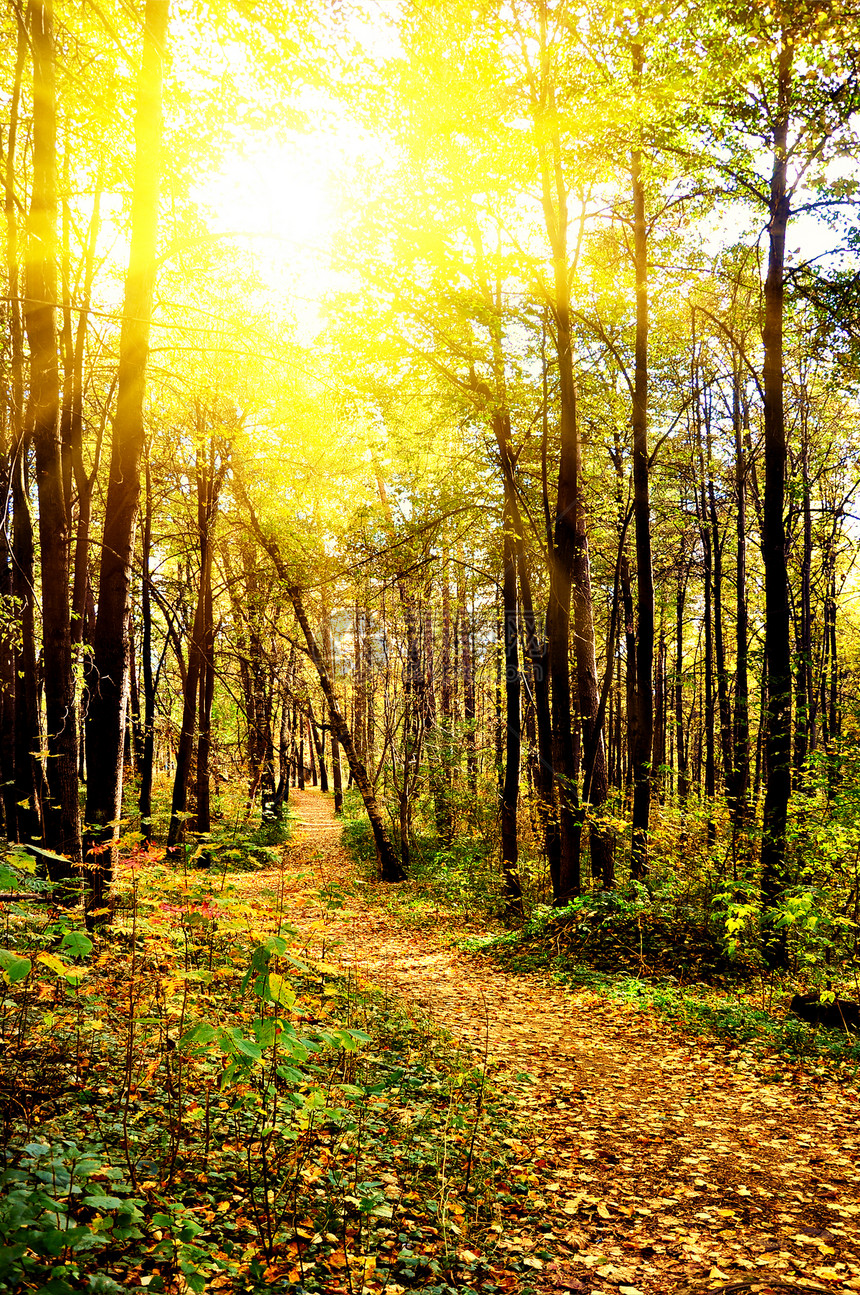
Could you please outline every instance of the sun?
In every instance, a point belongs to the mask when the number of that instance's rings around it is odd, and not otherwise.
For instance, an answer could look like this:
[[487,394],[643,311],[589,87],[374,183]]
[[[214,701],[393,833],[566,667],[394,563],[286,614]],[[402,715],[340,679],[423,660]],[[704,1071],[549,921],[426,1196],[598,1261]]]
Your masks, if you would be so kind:
[[284,302],[294,302],[298,314],[302,312],[302,304],[315,306],[329,286],[331,247],[340,216],[335,179],[330,165],[323,158],[319,140],[309,136],[283,140],[250,135],[238,149],[225,155],[220,163],[196,189],[194,196],[202,208],[211,232],[233,244],[243,247],[256,267],[262,282]]

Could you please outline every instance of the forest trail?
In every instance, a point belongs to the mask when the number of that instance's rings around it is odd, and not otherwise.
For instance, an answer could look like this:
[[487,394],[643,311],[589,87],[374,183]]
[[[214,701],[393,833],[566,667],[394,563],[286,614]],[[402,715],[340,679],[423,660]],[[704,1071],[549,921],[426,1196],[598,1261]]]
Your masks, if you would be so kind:
[[[310,949],[407,1000],[480,1058],[487,1049],[494,1088],[514,1093],[524,1120],[522,1166],[535,1176],[527,1207],[497,1243],[529,1264],[528,1284],[537,1292],[633,1289],[644,1294],[771,1280],[827,1290],[860,1290],[860,1116],[857,1089],[816,1082],[800,1071],[793,1082],[763,1080],[739,1053],[697,1037],[685,1038],[656,1016],[585,993],[566,992],[543,978],[505,973],[489,962],[450,947],[442,918],[434,931],[404,929],[373,897],[373,888],[355,877],[328,799],[313,791],[292,791],[291,806],[300,819],[285,856],[285,870],[254,875],[263,896],[284,887],[287,919],[307,935]],[[316,892],[351,880],[344,908],[328,910]]]

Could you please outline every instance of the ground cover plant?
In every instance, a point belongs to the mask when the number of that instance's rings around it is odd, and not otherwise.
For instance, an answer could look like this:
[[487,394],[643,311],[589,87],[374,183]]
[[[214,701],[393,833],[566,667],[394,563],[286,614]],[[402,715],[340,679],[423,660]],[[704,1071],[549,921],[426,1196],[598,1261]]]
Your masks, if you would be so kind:
[[195,868],[193,851],[184,867],[163,859],[163,851],[125,845],[118,866],[117,909],[110,924],[88,935],[79,911],[30,902],[20,854],[5,866],[20,895],[4,907],[3,995],[0,1018],[4,1151],[0,1213],[0,1290],[58,1295],[74,1292],[219,1290],[376,1291],[397,1280],[440,1292],[458,1289],[459,1253],[481,1245],[498,1213],[497,1190],[487,1175],[486,1122],[504,1126],[506,1115],[494,1107],[480,1059],[457,1053],[428,1023],[307,955],[283,907],[246,896],[243,871]]
[[[779,975],[763,960],[759,925],[761,906],[753,878],[736,867],[733,874],[703,846],[692,848],[700,824],[692,813],[682,820],[664,812],[654,845],[655,868],[647,886],[635,883],[610,891],[594,888],[562,908],[550,906],[547,874],[538,860],[522,864],[527,920],[512,924],[504,921],[504,881],[497,862],[498,840],[494,832],[468,834],[449,847],[434,834],[431,816],[417,814],[413,866],[408,884],[379,898],[405,925],[420,928],[446,927],[459,946],[521,973],[548,973],[569,987],[595,990],[611,999],[659,1012],[673,1027],[710,1035],[776,1062],[808,1064],[813,1070],[853,1077],[860,1067],[860,1043],[843,1030],[815,1029],[788,1012],[796,986],[819,987],[826,1001],[835,983],[849,1000],[859,995],[851,956],[855,929],[834,895],[834,877],[824,878],[823,850],[815,851],[798,871],[805,882],[786,895],[783,917],[789,934],[790,967]],[[372,840],[355,799],[349,806],[344,841],[367,877],[373,872]],[[831,839],[842,811],[838,804],[824,818],[808,800],[803,811]],[[809,846],[810,832],[797,825],[793,837]],[[679,859],[679,830],[688,852]]]

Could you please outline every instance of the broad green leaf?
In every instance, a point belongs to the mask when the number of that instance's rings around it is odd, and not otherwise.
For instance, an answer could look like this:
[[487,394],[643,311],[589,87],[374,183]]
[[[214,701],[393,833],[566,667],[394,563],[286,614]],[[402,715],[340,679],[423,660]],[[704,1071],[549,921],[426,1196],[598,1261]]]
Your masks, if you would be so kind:
[[93,949],[93,942],[81,931],[67,931],[61,942],[60,947],[73,957],[86,957],[90,955]]
[[198,1022],[183,1034],[178,1041],[178,1046],[183,1047],[192,1044],[212,1042],[216,1036],[216,1030],[209,1022]]
[[83,1203],[91,1208],[101,1211],[119,1209],[123,1208],[125,1203],[121,1198],[110,1195],[93,1193],[84,1196]]
[[32,968],[32,964],[30,959],[18,955],[8,950],[0,949],[0,970],[6,983],[10,985],[20,982],[28,976]]

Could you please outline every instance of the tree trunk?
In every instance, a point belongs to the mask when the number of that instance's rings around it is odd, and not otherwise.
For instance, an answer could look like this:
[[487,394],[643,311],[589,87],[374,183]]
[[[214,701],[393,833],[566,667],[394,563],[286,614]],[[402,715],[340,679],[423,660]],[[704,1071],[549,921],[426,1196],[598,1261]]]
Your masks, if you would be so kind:
[[637,710],[636,657],[636,640],[631,577],[627,554],[623,551],[621,560],[620,575],[620,583],[625,623],[625,662],[626,666],[625,687],[625,697],[627,720],[627,740],[624,765],[624,784],[629,795],[633,785],[634,755],[636,739]]
[[15,192],[15,168],[20,96],[29,43],[21,11],[16,9],[17,45],[5,164],[4,205],[6,221],[6,261],[9,296],[9,362],[10,490],[12,503],[11,570],[11,593],[19,610],[19,633],[12,653],[11,735],[11,754],[14,785],[5,789],[7,832],[18,841],[42,840],[41,797],[42,773],[40,756],[32,754],[41,750],[36,681],[34,540],[28,485],[29,419],[25,420],[24,343],[19,281],[18,203]]
[[325,728],[319,729],[316,723],[312,707],[309,700],[309,720],[311,733],[317,753],[319,768],[320,789],[322,793],[329,793],[329,782],[325,759]]
[[735,434],[735,488],[737,548],[736,565],[736,659],[733,743],[733,773],[731,789],[733,841],[734,854],[736,859],[738,842],[745,829],[748,806],[750,767],[749,737],[748,620],[746,585],[746,480],[743,427],[742,422],[740,357],[733,357],[733,419]]
[[[638,634],[636,669],[636,718],[634,727],[631,874],[634,879],[642,879],[648,874],[648,836],[650,819],[651,785],[650,763],[653,735],[653,708],[652,685],[654,642],[654,594],[650,528],[649,461],[647,439],[648,388],[648,315],[647,236],[644,187],[641,177],[641,153],[634,148],[631,158],[631,171],[634,223],[634,261],[636,288],[635,376],[632,416],[635,541],[636,545]],[[634,45],[634,76],[641,77],[643,58],[642,46]]]
[[794,765],[799,787],[807,787],[805,766],[810,753],[814,748],[813,731],[815,708],[813,685],[811,586],[812,576],[812,553],[813,547],[811,493],[809,466],[809,412],[805,390],[800,397],[803,403],[801,411],[801,458],[803,535],[802,542],[800,601],[796,639],[796,663],[795,686],[796,709],[794,745]]
[[716,837],[716,826],[714,816],[714,801],[716,792],[714,676],[713,665],[713,561],[712,535],[708,524],[704,458],[702,448],[701,424],[697,418],[699,469],[699,489],[697,493],[697,512],[703,552],[704,614],[704,651],[703,674],[705,766],[705,796],[707,804],[707,841],[709,848],[714,845]]
[[502,862],[507,907],[510,915],[522,917],[522,894],[518,871],[518,848],[517,817],[520,770],[520,680],[518,650],[516,571],[516,546],[513,518],[506,495],[503,523],[503,617],[505,680],[505,770],[501,790],[501,840]]
[[[478,771],[476,721],[476,701],[474,667],[474,652],[472,647],[473,621],[467,606],[467,592],[465,574],[461,563],[458,569],[457,582],[458,613],[454,628],[454,644],[458,642],[458,628],[463,691],[463,717],[465,734],[467,784],[471,797],[477,797],[477,777]],[[458,675],[455,670],[452,692],[452,721],[457,717],[454,703]],[[460,555],[462,560],[462,544],[460,544]]]
[[[27,302],[23,311],[31,358],[29,413],[35,451],[39,509],[42,591],[43,657],[49,798],[44,806],[45,841],[49,848],[75,862],[81,858],[80,823],[78,801],[78,737],[72,669],[69,593],[70,535],[60,436],[60,393],[56,327],[57,279],[56,111],[54,65],[53,14],[49,0],[32,0],[28,9],[33,60],[33,175],[27,251]],[[72,867],[55,863],[49,866],[53,880],[71,875]]]
[[[100,841],[113,842],[121,813],[127,647],[126,630],[134,536],[140,488],[140,462],[145,442],[143,411],[156,261],[157,217],[162,129],[162,79],[169,10],[168,0],[146,0],[142,59],[137,89],[135,124],[135,169],[131,216],[131,243],[125,288],[118,371],[117,406],[113,424],[110,469],[106,500],[94,649],[96,688],[90,698],[87,728],[88,781],[86,819]],[[101,906],[110,877],[111,857],[109,850],[94,857],[99,869],[93,873],[92,905]]]
[[791,646],[784,520],[786,441],[784,408],[783,337],[785,246],[790,209],[786,157],[791,93],[793,44],[783,34],[778,63],[777,114],[773,132],[773,166],[770,190],[768,235],[769,241],[768,270],[764,288],[763,367],[765,463],[762,538],[762,551],[765,573],[765,649],[768,683],[767,729],[765,740],[766,785],[761,856],[765,951],[769,964],[782,967],[786,960],[786,928],[773,925],[772,914],[781,901],[788,880],[786,868],[786,838],[788,805],[791,792]]
[[[550,56],[546,9],[540,8],[541,87],[534,107],[538,138],[544,220],[553,260],[553,293],[549,304],[554,320],[559,379],[560,419],[560,450],[558,496],[553,539],[549,557],[551,614],[547,616],[548,657],[552,683],[552,714],[554,734],[554,775],[558,790],[560,846],[556,903],[565,903],[581,891],[580,847],[587,806],[578,803],[575,784],[579,746],[595,748],[590,800],[598,811],[609,793],[603,735],[596,727],[599,699],[596,667],[590,568],[582,480],[581,446],[577,416],[571,329],[570,272],[568,249],[568,196]],[[591,864],[594,877],[610,877],[613,869],[611,833],[596,825],[591,832]],[[561,677],[568,668],[572,611],[579,725],[575,735],[571,728],[570,680]],[[546,434],[542,452],[543,475],[546,471]]]
[[355,783],[362,797],[371,825],[376,846],[381,880],[396,882],[404,880],[405,874],[388,837],[379,805],[365,768],[357,755],[348,726],[340,711],[326,664],[311,628],[304,606],[302,595],[298,586],[287,583],[285,570],[279,555],[273,546],[267,546],[280,575],[287,586],[287,591],[304,636],[310,658],[316,669],[324,696],[328,705],[332,731],[332,740],[337,739],[342,747],[352,770]]
[[142,627],[142,643],[141,650],[144,711],[143,716],[143,756],[140,769],[140,783],[139,806],[142,832],[145,844],[151,841],[152,795],[155,743],[155,680],[152,665],[152,609],[150,563],[152,543],[152,484],[150,458],[147,451],[145,466],[145,505],[142,541],[141,615]]
[[[228,466],[225,454],[217,464],[215,440],[210,438],[208,461],[203,450],[199,449],[196,456],[197,528],[200,557],[200,571],[197,603],[189,649],[183,701],[183,712],[177,756],[167,847],[173,849],[185,836],[185,823],[194,748],[195,728],[198,735],[197,756],[205,761],[203,769],[197,768],[197,796],[203,796],[203,823],[209,822],[209,779],[208,760],[210,739],[207,731],[214,685],[214,633],[211,586],[215,521],[221,487]],[[204,431],[206,411],[197,406],[198,435]],[[196,831],[209,832],[209,826],[201,826],[199,799]]]
[[[211,720],[215,678],[215,633],[212,588],[213,536],[214,511],[217,506],[217,498],[206,500],[209,505],[205,569],[201,574],[203,585],[203,623],[200,649],[201,659],[199,686],[197,755],[196,768],[197,790],[196,832],[207,835],[211,830],[210,774],[211,744]],[[211,490],[215,469],[213,446],[207,477],[207,482]]]
[[679,582],[676,598],[676,643],[674,697],[675,719],[675,738],[677,769],[677,786],[679,801],[683,804],[686,800],[689,792],[687,746],[685,738],[683,703],[684,651],[684,640],[683,636],[687,581],[689,577],[689,563],[685,561],[685,553],[682,545],[681,560],[683,574]]

